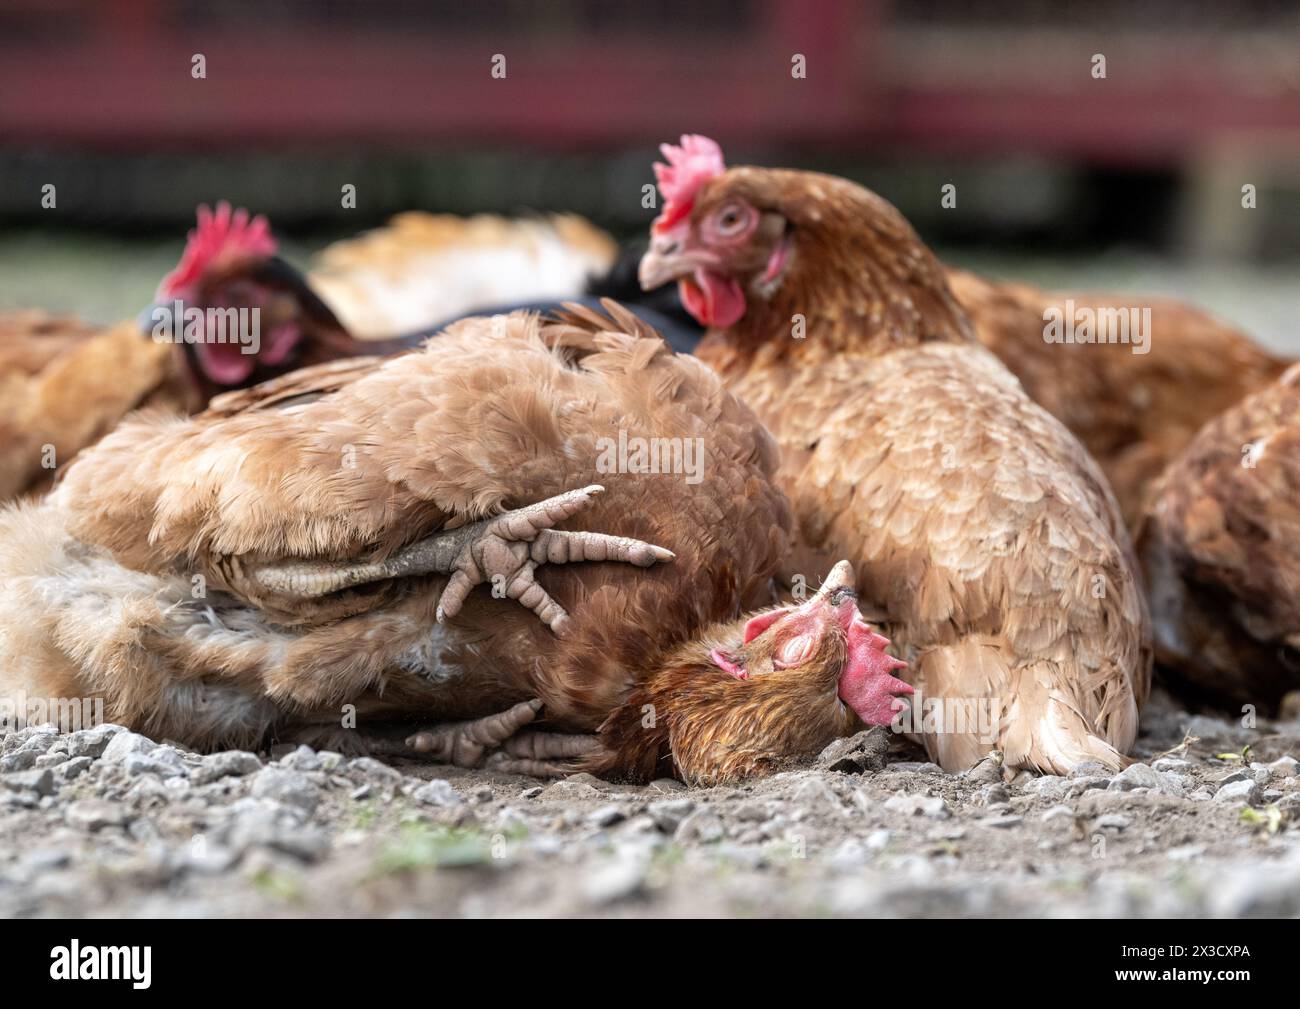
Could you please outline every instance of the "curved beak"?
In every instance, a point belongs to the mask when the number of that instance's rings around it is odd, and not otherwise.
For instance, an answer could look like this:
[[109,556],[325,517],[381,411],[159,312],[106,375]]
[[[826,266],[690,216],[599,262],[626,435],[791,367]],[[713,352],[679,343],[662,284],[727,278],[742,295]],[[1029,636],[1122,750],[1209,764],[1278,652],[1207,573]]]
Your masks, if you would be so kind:
[[686,248],[687,228],[675,228],[670,231],[652,236],[649,248],[639,263],[638,278],[642,290],[648,291],[687,275],[694,273],[697,265]]
[[841,589],[853,590],[855,586],[855,578],[852,566],[848,560],[841,560],[832,569],[812,600],[814,602],[829,598],[831,594]]

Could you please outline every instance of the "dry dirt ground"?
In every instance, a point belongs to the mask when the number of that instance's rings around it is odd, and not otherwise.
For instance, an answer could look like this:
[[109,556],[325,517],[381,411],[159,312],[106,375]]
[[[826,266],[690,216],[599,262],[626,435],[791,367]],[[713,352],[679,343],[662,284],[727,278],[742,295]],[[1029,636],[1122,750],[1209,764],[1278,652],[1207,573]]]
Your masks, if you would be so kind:
[[636,788],[582,777],[553,782],[410,763],[397,766],[302,748],[279,756],[230,753],[199,757],[108,725],[67,735],[31,726],[0,738],[0,916],[695,916],[1300,916],[1300,723],[1241,725],[1187,712],[1158,697],[1147,713],[1136,766],[1116,776],[1087,765],[1064,777],[1020,776],[1008,783],[991,760],[964,775],[944,774],[903,741],[879,729],[836,744],[811,765],[739,787],[689,790],[670,780]]

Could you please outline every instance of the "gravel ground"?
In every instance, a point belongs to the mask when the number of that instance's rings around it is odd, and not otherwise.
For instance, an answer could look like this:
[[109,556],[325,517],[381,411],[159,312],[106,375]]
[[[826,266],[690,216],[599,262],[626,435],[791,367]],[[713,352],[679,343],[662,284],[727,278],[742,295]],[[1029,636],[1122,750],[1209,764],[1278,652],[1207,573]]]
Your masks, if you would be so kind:
[[[1300,916],[1300,722],[1252,728],[1189,713],[1158,697],[1145,712],[1138,765],[1117,776],[1082,767],[1066,778],[1023,776],[1007,784],[992,764],[962,776],[945,775],[905,742],[879,732],[840,746],[813,765],[739,788],[685,789],[672,781],[634,788],[581,777],[554,783],[409,763],[396,767],[324,753],[194,755],[107,726],[66,736],[34,727],[0,736],[0,916],[449,915]],[[1183,296],[1238,322],[1277,349],[1299,353],[1293,267],[1185,265],[1118,255],[1092,258],[950,257],[970,268],[1049,285],[1147,290]],[[175,243],[118,243],[26,236],[0,238],[0,308],[38,304],[110,320],[136,312],[175,257]]]
[[946,775],[900,738],[879,729],[836,743],[811,765],[735,788],[688,789],[670,780],[635,788],[582,776],[551,782],[412,763],[395,766],[301,747],[285,754],[191,754],[109,725],[61,736],[48,726],[11,731],[0,740],[0,916],[554,916],[558,915],[913,916],[1300,916],[1300,722],[1246,728],[1214,717],[1191,715],[1159,696],[1148,710],[1136,753],[1145,761],[1113,776],[1096,765],[1078,767],[1067,777],[1020,775],[1008,784],[994,759],[963,775]]

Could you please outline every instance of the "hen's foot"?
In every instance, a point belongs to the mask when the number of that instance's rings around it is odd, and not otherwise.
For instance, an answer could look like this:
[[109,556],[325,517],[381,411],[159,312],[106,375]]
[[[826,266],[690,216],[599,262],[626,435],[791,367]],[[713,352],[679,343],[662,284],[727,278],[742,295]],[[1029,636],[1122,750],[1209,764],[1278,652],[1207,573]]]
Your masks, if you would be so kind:
[[231,585],[255,603],[267,593],[283,598],[313,599],[377,580],[435,573],[451,575],[439,599],[436,616],[439,621],[457,615],[473,587],[489,582],[501,596],[513,598],[536,613],[556,634],[562,634],[570,617],[535,581],[535,571],[540,564],[591,561],[618,561],[646,567],[675,558],[671,551],[636,539],[585,531],[560,531],[550,528],[586,507],[604,487],[592,485],[452,530],[446,530],[408,546],[385,560],[352,564],[324,562],[248,563],[235,556],[222,561]]
[[465,528],[466,541],[454,560],[451,577],[440,598],[436,614],[439,622],[458,613],[471,590],[478,584],[490,582],[495,591],[516,600],[534,612],[558,635],[563,633],[570,617],[534,579],[538,565],[588,561],[618,561],[645,567],[675,558],[670,550],[635,539],[587,531],[558,531],[550,528],[586,507],[604,488],[595,485],[562,494]]
[[543,706],[542,700],[534,699],[514,705],[508,710],[470,721],[451,723],[420,731],[407,738],[406,743],[412,751],[458,767],[471,768],[478,767],[487,753],[505,743],[521,728],[535,719]]
[[538,731],[519,733],[503,742],[502,749],[490,755],[485,765],[487,770],[538,777],[562,777],[580,771],[583,759],[603,753],[604,748],[597,734],[567,734]]

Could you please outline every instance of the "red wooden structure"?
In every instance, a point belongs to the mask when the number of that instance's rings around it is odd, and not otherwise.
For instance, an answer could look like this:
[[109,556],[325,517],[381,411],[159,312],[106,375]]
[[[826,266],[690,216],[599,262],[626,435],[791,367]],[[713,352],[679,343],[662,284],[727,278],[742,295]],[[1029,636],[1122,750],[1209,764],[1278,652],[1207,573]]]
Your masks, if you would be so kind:
[[[1300,133],[1300,40],[1253,24],[1198,32],[1192,24],[1127,27],[1118,15],[1057,30],[991,12],[981,20],[943,18],[972,5],[932,0],[919,14],[903,5],[845,0],[644,0],[626,5],[580,0],[527,3],[517,0],[241,1],[219,4],[198,0],[0,0],[0,143],[112,147],[149,145],[195,149],[268,141],[296,145],[342,141],[399,147],[513,143],[546,148],[608,148],[693,129],[751,143],[810,143],[857,149],[919,146],[962,153],[1023,150],[1116,163],[1171,162],[1217,137]],[[1108,57],[1106,80],[1092,78],[1090,56],[1099,50]],[[191,77],[191,57],[206,57],[206,80]],[[795,53],[806,56],[807,78],[791,77]],[[495,54],[506,56],[506,78],[490,75]]]

